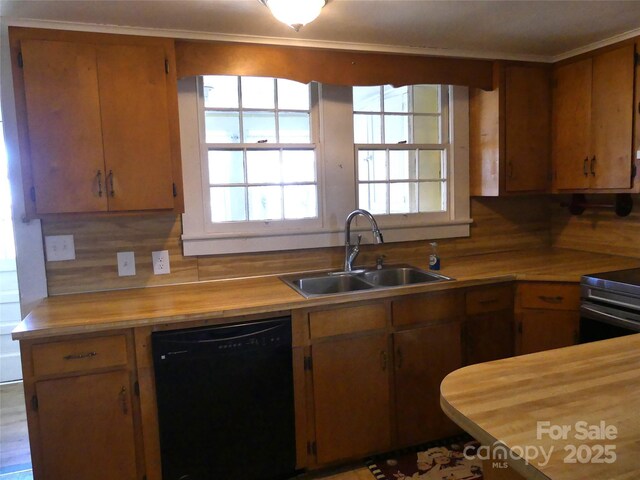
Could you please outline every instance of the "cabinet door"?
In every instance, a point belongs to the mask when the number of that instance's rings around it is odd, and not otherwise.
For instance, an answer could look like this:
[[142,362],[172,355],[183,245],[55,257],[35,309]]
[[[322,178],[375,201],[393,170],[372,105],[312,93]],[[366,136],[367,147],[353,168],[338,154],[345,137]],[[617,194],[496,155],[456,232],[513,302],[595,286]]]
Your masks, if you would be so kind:
[[553,88],[552,143],[552,153],[554,169],[554,188],[559,189],[585,189],[589,187],[590,181],[589,175],[591,114],[592,69],[592,59],[587,59],[562,66],[555,71]]
[[394,334],[395,367],[395,386],[398,438],[400,446],[412,445],[453,435],[460,432],[459,428],[443,413],[440,407],[440,384],[446,375],[462,366],[461,322],[451,322],[443,324],[435,325],[403,331]]
[[633,118],[634,68],[635,61],[633,44],[595,56],[593,62],[592,125],[592,155],[590,162],[591,188],[630,188],[631,185]]
[[38,404],[38,419],[43,478],[50,480],[67,480],[71,478],[99,480],[111,480],[115,479],[132,480],[137,477],[134,428],[131,399],[129,373],[123,370],[113,372],[42,381],[35,383]]
[[101,115],[104,141],[105,165],[108,177],[109,211],[159,209],[173,209],[172,162],[167,103],[167,86],[164,48],[156,46],[104,45],[98,47],[98,76],[100,84]]
[[354,458],[390,448],[390,409],[389,360],[386,334],[378,334],[355,338],[343,339],[312,345],[312,359],[317,457],[317,463],[323,464],[346,458]]
[[506,178],[506,188],[507,192],[532,191],[547,191],[550,184],[550,135],[551,85],[549,70],[540,68],[508,66],[505,70],[505,153],[507,173]]
[[466,322],[466,333],[465,337],[466,341],[466,358],[467,364],[475,364],[512,356],[514,352],[514,345],[513,312],[505,310],[476,316],[469,317]]
[[542,310],[524,310],[519,315],[519,354],[526,354],[574,345],[578,342],[578,336],[580,315],[578,311]]
[[104,211],[108,208],[104,186],[105,175],[104,170],[101,121],[95,46],[90,45],[53,41],[26,40],[21,43],[30,153],[33,187],[35,195],[35,206],[37,214]]

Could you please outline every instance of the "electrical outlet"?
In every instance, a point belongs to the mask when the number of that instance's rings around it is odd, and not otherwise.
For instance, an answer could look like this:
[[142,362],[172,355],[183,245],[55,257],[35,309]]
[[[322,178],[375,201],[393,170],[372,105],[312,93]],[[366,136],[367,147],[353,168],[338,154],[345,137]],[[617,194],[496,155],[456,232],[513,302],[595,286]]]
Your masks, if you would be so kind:
[[74,239],[73,235],[58,235],[56,236],[45,236],[45,243],[46,259],[50,262],[57,261],[76,260],[75,251]]
[[135,260],[135,256],[134,252],[117,252],[118,276],[136,276]]
[[169,253],[167,249],[162,251],[156,251],[152,252],[152,258],[154,274],[157,275],[170,273]]

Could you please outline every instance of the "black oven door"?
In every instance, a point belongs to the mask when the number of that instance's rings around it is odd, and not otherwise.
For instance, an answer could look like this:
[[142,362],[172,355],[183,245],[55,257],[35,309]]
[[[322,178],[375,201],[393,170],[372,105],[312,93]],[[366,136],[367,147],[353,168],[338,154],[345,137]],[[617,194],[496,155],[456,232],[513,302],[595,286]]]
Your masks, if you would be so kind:
[[581,313],[580,328],[580,343],[584,343],[608,339],[636,333],[640,333],[640,314],[626,309],[585,302],[583,302],[580,309]]

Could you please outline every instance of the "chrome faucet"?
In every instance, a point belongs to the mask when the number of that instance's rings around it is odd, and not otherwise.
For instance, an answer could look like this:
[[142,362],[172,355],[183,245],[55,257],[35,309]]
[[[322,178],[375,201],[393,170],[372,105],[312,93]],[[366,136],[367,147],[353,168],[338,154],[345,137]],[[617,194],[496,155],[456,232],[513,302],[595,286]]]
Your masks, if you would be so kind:
[[351,246],[350,239],[351,222],[355,216],[361,215],[368,219],[371,225],[375,243],[380,244],[384,243],[382,234],[379,229],[376,221],[372,214],[365,210],[361,209],[356,209],[347,216],[345,224],[345,252],[344,271],[348,272],[352,271],[352,265],[359,253],[360,249],[360,244],[362,235],[357,235],[357,243]]

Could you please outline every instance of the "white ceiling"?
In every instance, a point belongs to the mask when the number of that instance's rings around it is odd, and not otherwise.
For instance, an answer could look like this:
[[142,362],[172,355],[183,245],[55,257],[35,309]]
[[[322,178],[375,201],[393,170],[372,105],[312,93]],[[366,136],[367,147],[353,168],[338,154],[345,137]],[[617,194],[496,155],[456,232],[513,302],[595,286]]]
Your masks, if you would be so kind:
[[491,58],[514,58],[551,61],[612,41],[640,34],[640,0],[583,0],[579,1],[469,0],[330,0],[317,20],[306,26],[298,33],[276,21],[258,0],[0,0],[0,13],[7,24],[50,26],[69,29],[70,24],[89,24],[115,30],[120,28],[163,30],[162,34],[187,38],[204,38],[306,45],[316,45],[386,51],[405,51]]

